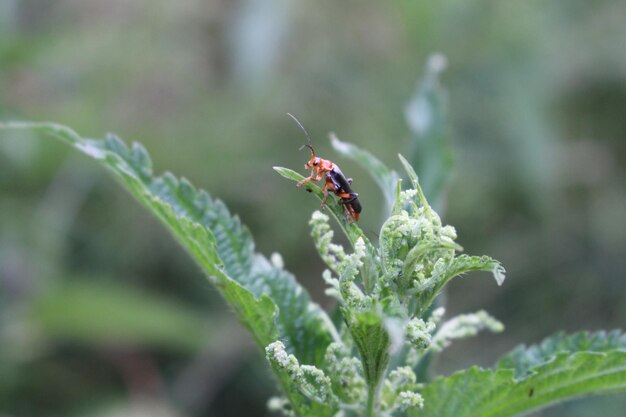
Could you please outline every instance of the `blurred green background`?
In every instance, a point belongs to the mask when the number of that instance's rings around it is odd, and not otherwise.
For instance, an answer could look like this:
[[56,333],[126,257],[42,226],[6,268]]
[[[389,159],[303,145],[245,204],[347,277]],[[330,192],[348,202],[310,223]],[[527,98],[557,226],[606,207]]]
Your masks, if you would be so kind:
[[[364,205],[361,224],[371,236],[379,229],[383,202],[367,172],[336,155],[327,140],[328,131],[371,151],[398,170],[397,152],[409,153],[413,146],[404,111],[431,52],[442,52],[449,61],[441,80],[447,91],[447,129],[455,154],[447,195],[439,202],[445,221],[456,226],[463,246],[472,254],[489,254],[502,261],[509,274],[501,289],[486,274],[456,281],[446,296],[449,314],[485,309],[506,323],[507,332],[458,343],[438,360],[436,372],[447,373],[475,363],[486,366],[520,342],[535,342],[556,331],[622,328],[626,317],[626,115],[626,2],[618,0],[488,1],[483,0],[395,1],[191,0],[176,2],[160,0],[0,0],[0,120],[49,120],[69,125],[85,136],[102,137],[108,130],[146,145],[158,171],[171,170],[221,198],[251,228],[261,253],[281,252],[288,267],[324,307],[333,308],[323,291],[321,267],[308,234],[307,220],[318,203],[271,171],[274,164],[301,170],[307,153],[298,151],[304,136],[284,113],[295,113],[313,136],[318,155],[336,160],[351,177]],[[100,168],[55,141],[3,132],[0,141],[0,417],[51,416],[269,416],[264,403],[276,391],[262,357],[194,264],[164,231]],[[534,416],[624,416],[624,397],[604,397],[552,408]]]

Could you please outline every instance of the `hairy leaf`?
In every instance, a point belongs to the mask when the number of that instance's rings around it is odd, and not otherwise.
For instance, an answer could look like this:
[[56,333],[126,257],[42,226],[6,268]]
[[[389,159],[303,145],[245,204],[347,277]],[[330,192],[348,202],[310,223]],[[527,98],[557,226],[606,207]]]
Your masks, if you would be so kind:
[[432,210],[424,193],[417,175],[415,171],[409,162],[399,153],[398,156],[413,185],[414,188],[417,192],[418,201],[420,206],[425,208],[428,212],[432,211]]
[[423,390],[425,410],[412,412],[409,416],[432,417],[448,416],[463,417],[501,417],[518,416],[569,399],[585,395],[610,393],[626,391],[626,340],[622,334],[615,332],[607,334],[603,333],[590,334],[582,333],[571,336],[555,335],[537,346],[519,348],[503,358],[494,370],[475,367],[456,373],[449,377],[437,379]]
[[434,275],[423,287],[419,289],[418,298],[418,315],[422,315],[434,301],[436,297],[442,290],[445,285],[454,278],[468,272],[477,271],[485,271],[492,272],[497,283],[501,285],[505,278],[505,272],[503,267],[498,261],[486,256],[469,256],[464,254],[454,258],[451,263],[443,268],[439,273]]
[[508,354],[501,358],[496,365],[496,368],[509,369],[515,369],[516,378],[522,377],[530,372],[532,368],[547,361],[557,353],[562,352],[575,353],[581,351],[606,352],[613,350],[621,349],[626,350],[626,335],[619,330],[615,330],[610,332],[600,331],[595,333],[581,332],[570,335],[563,333],[558,333],[545,339],[539,344],[529,346],[521,345]]
[[[369,318],[365,315],[348,319],[351,334],[362,361],[365,379],[368,386],[368,408],[372,408],[377,397],[379,388],[390,360],[389,351],[391,341],[388,333],[379,317],[372,314]],[[348,315],[344,309],[344,315]]]
[[254,251],[254,243],[249,233],[236,216],[232,216],[222,202],[211,197],[204,191],[197,190],[185,179],[180,180],[168,173],[153,178],[150,158],[144,148],[138,144],[128,147],[117,137],[109,134],[105,140],[84,139],[67,127],[50,123],[8,123],[0,127],[26,129],[51,135],[72,146],[106,166],[121,183],[149,210],[157,216],[179,242],[199,264],[234,310],[245,327],[249,329],[259,346],[263,348],[277,339],[284,341],[288,351],[295,354],[303,363],[317,365],[322,362],[327,345],[336,338],[336,332],[331,322],[319,306],[311,302],[307,293],[295,280],[293,276]]

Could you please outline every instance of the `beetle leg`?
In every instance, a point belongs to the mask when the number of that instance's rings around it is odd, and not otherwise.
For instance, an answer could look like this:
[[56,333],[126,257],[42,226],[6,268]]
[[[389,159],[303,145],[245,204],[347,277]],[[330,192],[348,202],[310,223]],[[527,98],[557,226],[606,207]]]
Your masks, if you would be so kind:
[[340,197],[339,203],[343,208],[344,214],[348,222],[351,223],[359,220],[359,214],[354,209],[351,203],[358,198],[358,194],[353,192],[348,193],[340,193],[336,196]]
[[304,179],[296,184],[296,187],[299,188],[306,183],[314,180],[315,179],[313,175],[310,176]]
[[352,212],[346,202],[342,202],[344,211],[344,213],[346,220],[348,223],[352,223],[354,216],[353,218]]
[[327,183],[323,186],[322,190],[324,191],[324,197],[322,201],[321,208],[322,209],[324,209],[329,193],[328,185]]
[[345,217],[348,222],[348,223],[352,223],[354,221],[358,221],[359,219],[359,213],[355,212],[353,207],[352,206],[349,201],[340,200],[340,204],[342,205],[344,212]]
[[322,176],[320,172],[313,169],[310,176],[304,179],[296,184],[296,187],[299,188],[303,185],[308,182],[313,181],[317,182],[317,181],[321,180]]
[[322,186],[322,191],[324,191],[324,197],[321,205],[321,209],[324,209],[329,193],[329,189],[334,191],[334,185],[327,175],[323,188]]
[[[351,218],[358,222],[359,218],[359,213],[355,212],[352,206],[350,206],[349,209],[349,211]],[[349,222],[351,222],[350,219]]]

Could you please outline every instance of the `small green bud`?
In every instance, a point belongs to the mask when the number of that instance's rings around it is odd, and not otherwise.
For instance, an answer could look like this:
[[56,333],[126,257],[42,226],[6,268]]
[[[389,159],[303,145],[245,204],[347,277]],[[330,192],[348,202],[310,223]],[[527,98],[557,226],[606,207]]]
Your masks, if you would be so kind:
[[397,388],[401,388],[405,386],[415,384],[416,382],[416,375],[410,367],[406,366],[404,367],[399,367],[390,372],[389,376],[389,380],[393,386]]
[[366,383],[363,375],[363,371],[361,362],[358,358],[349,356],[349,351],[345,346],[339,343],[331,343],[327,349],[325,357],[326,369],[330,376],[333,383],[334,391],[341,400],[347,403],[356,403],[366,395]]
[[272,343],[265,348],[266,357],[271,363],[276,365],[284,370],[291,376],[298,376],[300,372],[299,365],[297,358],[293,355],[288,354],[284,345],[280,340]]
[[444,307],[439,307],[432,311],[429,321],[434,323],[435,325],[441,322],[442,319],[445,314],[445,310],[446,311]]
[[300,365],[296,357],[287,353],[284,344],[280,341],[276,341],[267,346],[265,350],[267,359],[273,367],[279,371],[284,372],[305,396],[313,401],[326,404],[335,404],[337,399],[332,390],[331,380],[326,376],[322,370],[310,365]]
[[332,297],[337,299],[337,300],[341,301],[343,300],[340,289],[340,284],[339,280],[333,277],[330,270],[327,269],[323,271],[322,276],[325,282],[329,288],[325,289],[325,294]]
[[423,397],[418,393],[411,391],[403,391],[399,393],[397,401],[397,406],[400,411],[405,411],[412,408],[423,408],[424,404]]
[[423,350],[427,349],[430,345],[432,340],[432,333],[435,329],[435,325],[432,321],[426,322],[418,318],[413,318],[408,323],[406,327],[406,340],[411,344],[418,349]]
[[329,223],[329,217],[319,211],[314,211],[309,224],[311,227],[311,235],[318,251],[323,260],[329,267],[335,271],[337,271],[337,267],[343,262],[346,256],[344,248],[340,245],[332,243],[334,233],[330,227]]

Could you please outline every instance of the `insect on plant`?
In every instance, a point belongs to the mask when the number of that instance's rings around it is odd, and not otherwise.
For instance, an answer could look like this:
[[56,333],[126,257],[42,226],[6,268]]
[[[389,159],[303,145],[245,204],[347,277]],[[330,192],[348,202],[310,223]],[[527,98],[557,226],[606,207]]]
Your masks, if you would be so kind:
[[[86,139],[67,127],[51,123],[0,122],[0,129],[19,129],[55,137],[105,166],[142,205],[156,216],[190,254],[251,333],[275,375],[281,392],[267,403],[271,410],[293,417],[518,417],[573,397],[626,391],[626,334],[621,331],[567,334],[558,333],[535,345],[519,347],[500,358],[492,368],[473,367],[431,380],[428,369],[434,358],[455,341],[484,331],[501,332],[504,325],[483,310],[447,318],[444,308],[434,304],[450,281],[471,271],[490,271],[499,286],[503,283],[506,271],[499,261],[488,256],[473,256],[461,252],[454,226],[445,224],[426,198],[414,168],[402,155],[398,155],[408,177],[403,187],[402,177],[368,152],[334,138],[331,142],[337,151],[358,161],[376,180],[388,205],[376,242],[372,242],[356,223],[362,208],[351,182],[333,162],[315,156],[309,134],[298,120],[289,114],[305,133],[311,157],[306,166],[308,178],[288,168],[274,167],[277,173],[313,193],[325,204],[331,191],[337,198],[327,203],[332,216],[314,210],[309,223],[315,248],[327,267],[322,276],[327,286],[326,293],[337,300],[337,321],[324,311],[286,269],[278,253],[269,259],[255,251],[253,237],[237,216],[231,214],[224,203],[172,174],[154,175],[148,152],[138,143],[129,146],[112,134],[102,140]],[[330,221],[334,216],[351,246],[335,243]],[[432,81],[416,94],[430,96],[436,93]],[[311,184],[325,179],[321,189]]]
[[172,174],[153,175],[150,157],[140,143],[129,146],[112,134],[101,140],[86,139],[67,127],[50,123],[0,122],[0,129],[16,129],[44,133],[57,138],[107,167],[123,186],[171,231],[231,306],[263,352],[282,390],[268,403],[271,409],[293,417],[517,417],[564,400],[585,395],[626,391],[626,336],[622,331],[552,335],[538,345],[521,346],[501,358],[493,368],[474,367],[431,380],[426,369],[432,358],[458,339],[474,336],[481,330],[502,331],[503,325],[483,310],[448,318],[443,307],[431,308],[449,281],[471,271],[490,271],[499,285],[505,280],[505,269],[492,257],[462,254],[454,227],[444,224],[425,198],[414,169],[404,157],[398,156],[409,178],[408,188],[402,189],[399,175],[354,145],[334,141],[347,155],[359,155],[367,171],[387,180],[378,182],[383,193],[393,193],[387,219],[383,222],[377,243],[372,243],[355,223],[361,208],[356,195],[349,187],[351,183],[331,161],[316,158],[307,133],[307,145],[313,153],[305,168],[313,170],[307,179],[289,168],[273,167],[280,175],[301,185],[326,178],[324,191],[306,184],[323,202],[331,191],[341,200],[328,202],[334,218],[343,211],[351,225],[337,218],[352,247],[334,243],[330,217],[316,210],[310,218],[311,236],[328,269],[321,276],[327,284],[327,294],[337,299],[339,319],[336,326],[330,316],[311,300],[307,292],[283,266],[282,258],[276,253],[270,260],[254,250],[254,241],[237,216],[231,215],[224,203]]
[[338,166],[329,160],[316,157],[314,149],[311,144],[310,136],[302,124],[296,117],[289,113],[287,113],[298,125],[305,134],[308,142],[299,149],[306,147],[310,149],[311,153],[311,158],[304,166],[305,169],[311,169],[310,176],[295,184],[299,188],[306,183],[312,181],[319,182],[324,176],[325,182],[322,188],[324,196],[321,206],[323,210],[330,190],[340,199],[339,203],[342,205],[347,221],[350,222],[353,220],[358,221],[362,208],[360,201],[358,199],[358,194],[351,190],[352,179],[346,177]]

